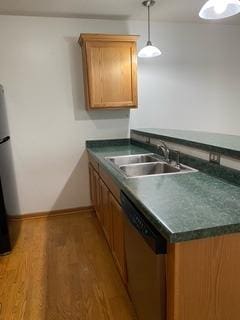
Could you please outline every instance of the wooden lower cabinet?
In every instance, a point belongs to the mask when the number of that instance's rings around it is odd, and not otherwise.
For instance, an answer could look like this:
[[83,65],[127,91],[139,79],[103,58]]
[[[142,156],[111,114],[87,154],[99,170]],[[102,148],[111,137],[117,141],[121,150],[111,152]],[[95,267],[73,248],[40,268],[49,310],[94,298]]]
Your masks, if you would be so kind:
[[[161,268],[162,285],[164,289],[162,300],[167,310],[165,320],[240,320],[240,305],[239,301],[240,293],[240,233],[226,235],[206,238],[172,244],[168,243],[167,248],[167,254],[161,258],[165,270]],[[89,170],[92,202],[112,252],[115,261],[124,283],[127,284],[127,273],[125,253],[124,234],[124,214],[118,199],[117,185],[113,181],[107,180],[100,168],[100,174],[96,171],[97,166],[93,167],[90,163]],[[110,191],[115,189],[115,193]]]
[[113,195],[107,186],[101,178],[99,174],[90,163],[89,166],[90,188],[92,203],[96,212],[98,219],[106,237],[108,243],[110,247],[115,261],[118,269],[125,284],[126,282],[126,264],[125,257],[124,234],[124,229],[123,214],[121,206],[117,200]]
[[[240,295],[240,233],[226,235],[172,244],[168,243],[167,250],[167,254],[161,258],[162,260],[160,274],[162,278],[162,291],[166,293],[162,296],[162,303],[166,305],[166,313],[164,320],[240,320],[240,305],[239,301]],[[116,184],[106,178],[105,173],[99,170],[100,174],[96,171],[98,167],[89,164],[89,170],[92,202],[105,235],[111,249],[114,260],[125,285],[127,285],[127,274],[124,239],[124,215],[119,200]],[[115,189],[115,193],[110,191]]]

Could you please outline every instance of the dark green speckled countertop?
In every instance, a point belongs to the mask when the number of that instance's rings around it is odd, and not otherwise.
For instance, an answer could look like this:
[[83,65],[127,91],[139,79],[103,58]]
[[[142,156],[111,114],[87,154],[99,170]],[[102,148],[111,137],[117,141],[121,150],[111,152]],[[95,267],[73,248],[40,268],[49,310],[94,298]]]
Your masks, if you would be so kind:
[[205,174],[200,172],[175,175],[156,176],[127,179],[120,173],[109,162],[105,160],[105,157],[122,155],[145,153],[150,153],[146,149],[130,144],[125,140],[118,142],[116,146],[92,146],[87,148],[91,155],[95,157],[102,167],[108,171],[119,186],[127,195],[135,205],[166,239],[171,243],[209,237],[231,233],[240,232],[240,188],[224,181]]

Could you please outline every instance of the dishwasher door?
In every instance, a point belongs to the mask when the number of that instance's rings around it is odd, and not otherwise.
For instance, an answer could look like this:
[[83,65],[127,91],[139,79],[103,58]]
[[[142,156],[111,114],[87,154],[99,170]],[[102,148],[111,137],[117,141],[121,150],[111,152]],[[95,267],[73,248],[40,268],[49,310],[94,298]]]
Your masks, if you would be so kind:
[[130,200],[122,192],[121,197],[122,207],[125,213],[125,245],[127,265],[128,285],[128,291],[136,310],[139,320],[166,320],[166,272],[165,263],[166,241],[143,216],[136,208]]

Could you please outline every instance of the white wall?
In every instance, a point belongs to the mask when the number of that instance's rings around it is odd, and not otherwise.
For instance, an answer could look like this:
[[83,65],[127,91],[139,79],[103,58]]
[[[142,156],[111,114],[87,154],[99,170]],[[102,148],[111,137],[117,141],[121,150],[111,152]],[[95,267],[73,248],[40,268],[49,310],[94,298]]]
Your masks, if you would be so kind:
[[[81,32],[124,33],[140,34],[139,46],[144,44],[146,33],[146,24],[142,22],[135,22],[49,18],[9,17],[0,15],[0,82],[5,88],[12,145],[19,202],[19,209],[12,214],[42,211],[89,205],[87,162],[85,150],[85,139],[127,137],[129,130],[129,111],[86,112],[84,106],[81,53],[77,40]],[[163,50],[163,55],[157,59],[139,61],[139,110],[131,111],[131,127],[156,127],[204,130],[240,134],[239,120],[240,116],[240,88],[239,81],[240,69],[239,62],[240,46],[239,42],[240,28],[231,26],[182,24],[153,24],[153,42]]]
[[89,113],[85,111],[84,104],[81,57],[81,51],[77,41],[81,32],[118,32],[127,33],[126,27],[124,23],[119,24],[114,22],[70,19],[10,17],[0,16],[0,39],[1,43],[0,56],[0,83],[4,85],[6,104],[8,109],[9,125],[11,133],[13,153],[19,202],[19,212],[11,213],[26,213],[89,205],[87,158],[85,151],[85,139],[127,137],[129,129],[129,111],[105,112],[97,112]]
[[[240,26],[221,25],[217,23],[205,24],[180,24],[154,24],[152,37],[163,53],[161,57],[148,61],[139,59],[139,93],[140,109],[131,113],[131,127],[153,127],[196,130],[240,135],[240,65],[239,61],[240,53]],[[141,29],[142,25],[137,22],[131,25],[134,30]]]

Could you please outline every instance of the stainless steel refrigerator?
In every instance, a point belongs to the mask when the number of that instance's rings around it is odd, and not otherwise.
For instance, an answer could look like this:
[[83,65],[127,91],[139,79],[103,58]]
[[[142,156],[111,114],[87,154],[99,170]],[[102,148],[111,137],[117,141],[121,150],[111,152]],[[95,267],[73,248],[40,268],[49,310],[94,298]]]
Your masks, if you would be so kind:
[[10,143],[10,139],[6,112],[4,100],[4,91],[2,86],[0,84],[0,255],[6,254],[11,251],[11,247],[9,235],[7,213],[6,198],[8,198],[8,191],[4,186],[8,184],[9,168],[9,161]]

